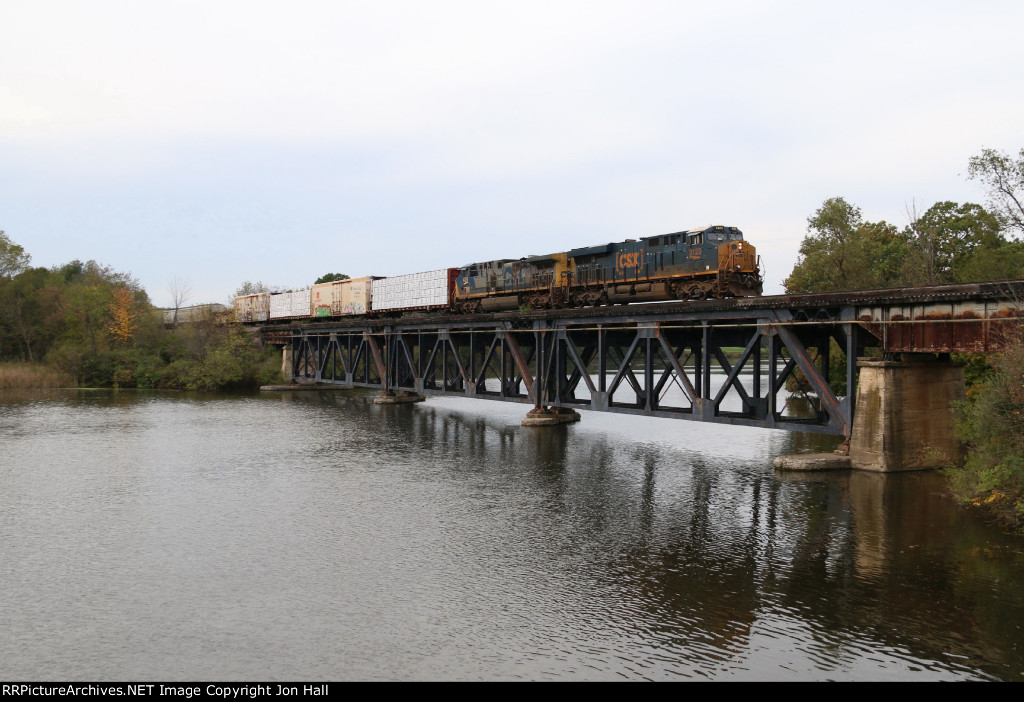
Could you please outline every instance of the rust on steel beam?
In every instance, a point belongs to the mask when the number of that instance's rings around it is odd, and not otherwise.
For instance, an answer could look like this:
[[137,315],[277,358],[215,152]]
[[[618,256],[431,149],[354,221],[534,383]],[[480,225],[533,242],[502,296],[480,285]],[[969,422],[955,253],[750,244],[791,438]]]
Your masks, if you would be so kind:
[[1005,311],[1001,316],[982,316],[970,311],[940,312],[933,307],[925,310],[900,308],[906,312],[890,312],[874,317],[868,314],[860,315],[859,320],[863,328],[882,341],[881,348],[886,352],[947,353],[996,353],[1003,349],[1008,339],[1012,339],[1024,325],[1024,312]]
[[373,334],[365,331],[362,336],[365,343],[370,350],[376,368],[385,390],[387,389],[387,373],[383,358],[377,341]]
[[515,338],[515,334],[509,330],[503,329],[499,333],[503,334],[505,341],[513,360],[513,362],[521,377],[523,382],[526,386],[528,396],[531,402],[536,404],[537,398],[535,390],[534,380],[529,370],[529,365],[522,353],[520,346]]

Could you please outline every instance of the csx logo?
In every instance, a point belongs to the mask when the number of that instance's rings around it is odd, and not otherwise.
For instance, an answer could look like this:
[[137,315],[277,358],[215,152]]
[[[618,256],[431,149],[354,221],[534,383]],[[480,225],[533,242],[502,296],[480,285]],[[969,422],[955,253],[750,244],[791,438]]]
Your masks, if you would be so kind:
[[634,252],[632,253],[621,253],[617,255],[616,262],[616,266],[619,268],[635,268],[639,266],[640,252]]

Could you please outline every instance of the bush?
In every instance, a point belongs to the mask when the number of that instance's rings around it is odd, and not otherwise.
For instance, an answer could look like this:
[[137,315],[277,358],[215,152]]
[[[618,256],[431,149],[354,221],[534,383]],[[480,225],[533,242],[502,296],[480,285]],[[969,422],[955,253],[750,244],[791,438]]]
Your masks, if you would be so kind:
[[961,502],[985,508],[998,518],[1024,531],[1024,340],[1019,335],[1002,353],[992,358],[992,373],[973,387],[968,400],[959,406],[958,434],[968,447],[967,459],[962,467],[948,469],[951,490]]

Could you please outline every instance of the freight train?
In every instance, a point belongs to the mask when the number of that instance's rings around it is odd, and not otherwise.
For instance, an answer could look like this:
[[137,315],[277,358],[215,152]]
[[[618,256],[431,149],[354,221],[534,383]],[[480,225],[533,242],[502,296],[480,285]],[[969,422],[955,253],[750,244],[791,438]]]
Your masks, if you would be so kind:
[[761,295],[763,281],[759,257],[737,227],[718,225],[582,248],[546,255],[473,263],[460,267],[392,277],[367,277],[314,285],[310,289],[291,293],[262,293],[235,298],[236,317],[244,323],[312,317],[393,316],[407,311],[424,312],[441,311],[460,314],[529,308],[536,309],[609,305],[619,303],[722,298]]

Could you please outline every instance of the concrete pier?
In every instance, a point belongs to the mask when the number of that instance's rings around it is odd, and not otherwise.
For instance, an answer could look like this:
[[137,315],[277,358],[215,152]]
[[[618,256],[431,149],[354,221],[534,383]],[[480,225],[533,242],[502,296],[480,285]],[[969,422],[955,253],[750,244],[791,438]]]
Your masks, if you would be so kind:
[[417,393],[409,392],[403,392],[399,394],[390,391],[386,391],[383,395],[373,398],[373,404],[401,404],[422,402],[426,400],[426,397]]
[[289,345],[284,345],[282,348],[282,354],[281,377],[288,380],[293,378],[293,348]]
[[849,455],[853,468],[881,472],[908,471],[941,468],[963,462],[963,449],[955,435],[954,403],[964,398],[965,391],[963,365],[946,360],[917,360],[883,361],[862,359],[858,361],[859,379]]
[[570,408],[554,407],[539,407],[530,411],[520,424],[523,426],[530,426],[534,427],[545,426],[552,426],[580,421],[581,415],[576,411]]
[[775,469],[781,471],[805,472],[822,471],[849,470],[852,466],[849,456],[833,452],[834,453],[819,453],[788,455],[778,456],[774,462]]

